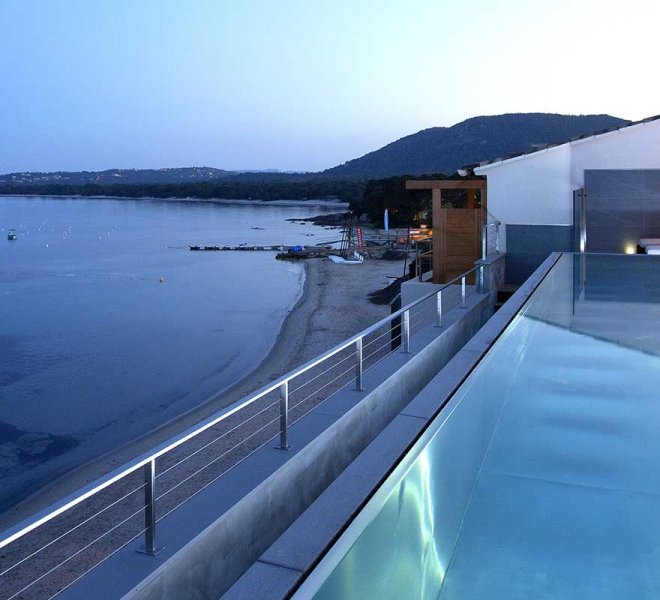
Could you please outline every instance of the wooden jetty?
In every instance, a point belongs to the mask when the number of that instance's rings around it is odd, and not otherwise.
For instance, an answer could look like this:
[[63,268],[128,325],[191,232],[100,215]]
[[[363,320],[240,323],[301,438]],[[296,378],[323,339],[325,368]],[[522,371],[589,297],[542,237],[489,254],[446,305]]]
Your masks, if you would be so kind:
[[324,258],[337,251],[329,247],[321,246],[303,246],[297,245],[293,246],[285,245],[271,245],[267,246],[242,244],[238,246],[223,246],[207,245],[201,246],[195,245],[188,246],[191,251],[221,252],[226,251],[243,251],[248,252],[261,251],[278,252],[275,259],[282,260],[299,260],[315,258]]
[[[272,252],[277,252],[276,259],[281,260],[290,260],[294,261],[306,259],[324,258],[332,254],[339,254],[342,250],[327,245],[311,246],[278,244],[274,245],[253,245],[241,244],[236,246],[224,245],[190,245],[188,250],[199,252],[255,252],[259,251]],[[343,251],[352,254],[355,250],[367,258],[378,257],[385,251],[392,248],[393,244],[389,240],[386,244],[381,240],[365,240],[363,247],[359,248],[355,244],[344,245]]]
[[189,246],[190,251],[277,251],[279,252],[289,250],[297,247],[298,246],[275,245],[265,246],[261,246],[241,244],[237,246],[229,246],[203,245],[205,246],[193,245]]

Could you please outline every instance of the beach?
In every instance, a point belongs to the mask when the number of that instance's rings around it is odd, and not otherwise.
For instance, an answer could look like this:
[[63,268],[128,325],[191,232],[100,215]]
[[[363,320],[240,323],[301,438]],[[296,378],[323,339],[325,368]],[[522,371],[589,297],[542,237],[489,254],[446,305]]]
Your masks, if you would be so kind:
[[[386,305],[375,305],[368,300],[368,294],[386,286],[390,277],[400,277],[403,271],[403,262],[369,259],[357,266],[335,264],[328,260],[309,260],[305,266],[306,276],[302,295],[285,320],[276,341],[266,357],[251,373],[228,388],[214,395],[191,410],[127,445],[90,462],[56,479],[13,507],[0,517],[0,528],[4,528],[29,516],[143,453],[244,397],[334,346],[389,314],[391,309]],[[255,419],[254,426],[260,425],[261,421]]]
[[[44,278],[48,286],[61,281],[63,298],[70,300],[74,284],[99,299],[95,306],[127,307],[118,313],[90,312],[97,320],[87,323],[92,343],[111,333],[112,314],[129,315],[126,326],[114,329],[123,333],[130,324],[135,303],[145,300],[134,291],[145,290],[150,311],[161,302],[171,310],[149,329],[142,317],[136,330],[144,342],[144,354],[127,358],[138,349],[122,344],[125,373],[101,362],[88,378],[104,399],[83,404],[90,413],[116,410],[123,401],[131,420],[111,421],[96,435],[87,435],[89,458],[77,461],[76,448],[41,463],[41,474],[15,496],[0,517],[0,531],[15,526],[155,448],[265,386],[390,314],[390,306],[371,303],[368,296],[403,275],[403,262],[367,258],[361,265],[336,264],[327,259],[315,259],[293,264],[277,260],[269,253],[212,254],[187,252],[185,231],[196,231],[195,240],[270,240],[275,235],[317,243],[340,236],[334,227],[314,225],[286,204],[277,211],[270,204],[253,213],[251,206],[223,209],[222,220],[211,204],[111,202],[81,203],[73,200],[44,205],[45,200],[31,199],[25,210],[50,209],[61,221],[64,210],[94,211],[93,224],[100,209],[112,219],[130,209],[130,219],[124,220],[123,241],[115,240],[117,227],[104,236],[93,230],[73,238],[66,229],[58,241],[44,226],[22,237],[20,257],[61,248],[66,269],[61,278]],[[1,584],[18,590],[29,581],[34,569],[55,569],[30,591],[48,595],[104,559],[143,527],[143,470],[138,469],[7,547],[0,558]],[[166,515],[279,434],[279,390],[274,390],[156,460],[159,516]],[[352,346],[291,381],[289,414],[292,424],[355,376],[355,359]],[[139,252],[140,259],[161,257],[136,277],[131,231],[152,231],[148,247]],[[226,361],[248,356],[239,375],[218,386]],[[113,263],[128,249],[126,260],[99,278],[96,253],[101,249]],[[80,254],[80,246],[96,248],[88,267],[90,278],[72,269]],[[369,349],[371,364],[390,350],[388,328]],[[134,213],[167,215],[176,229],[150,227],[157,219],[136,223]],[[133,378],[128,399],[108,393],[107,384],[125,379],[128,373]],[[107,533],[59,570],[57,557],[71,556],[101,532]],[[72,404],[56,414],[73,422],[86,415]],[[162,382],[144,367],[162,364]],[[268,227],[255,232],[249,214]],[[196,213],[186,228],[180,224],[189,210]],[[36,548],[50,548],[21,563]],[[84,346],[77,347],[83,361],[89,356]],[[152,275],[166,273],[164,284]],[[201,380],[193,375],[193,367],[203,374]],[[16,276],[15,280],[30,284],[30,279]],[[74,401],[87,395],[68,394]],[[75,383],[75,368],[68,376]],[[67,306],[63,299],[53,306]],[[118,441],[108,446],[109,436]],[[168,371],[167,364],[180,365]]]

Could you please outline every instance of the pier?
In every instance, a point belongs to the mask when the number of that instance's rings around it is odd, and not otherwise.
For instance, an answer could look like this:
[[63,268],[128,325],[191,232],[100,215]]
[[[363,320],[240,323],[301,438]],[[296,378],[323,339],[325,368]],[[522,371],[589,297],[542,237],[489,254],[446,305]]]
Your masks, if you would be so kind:
[[280,251],[292,250],[296,248],[301,248],[301,246],[273,245],[251,245],[241,244],[237,246],[197,245],[193,245],[189,246],[190,251]]
[[213,252],[220,251],[248,251],[252,252],[257,251],[273,251],[278,252],[275,259],[282,260],[299,260],[315,258],[325,258],[329,255],[338,252],[331,248],[314,246],[310,247],[297,245],[296,246],[278,245],[259,246],[251,245],[241,245],[237,246],[190,246],[190,251],[209,251]]
[[[241,244],[237,246],[222,245],[193,245],[189,246],[190,251],[203,252],[235,252],[239,251],[246,252],[277,252],[275,259],[293,261],[309,259],[324,258],[341,253],[341,249],[331,247],[327,245],[317,246],[287,245],[280,244],[276,245],[251,245]],[[391,251],[394,244],[375,240],[367,240],[363,247],[350,246],[348,250],[349,255],[356,251],[366,258],[383,258],[386,252]],[[408,250],[397,250],[403,252],[404,256],[408,256]]]

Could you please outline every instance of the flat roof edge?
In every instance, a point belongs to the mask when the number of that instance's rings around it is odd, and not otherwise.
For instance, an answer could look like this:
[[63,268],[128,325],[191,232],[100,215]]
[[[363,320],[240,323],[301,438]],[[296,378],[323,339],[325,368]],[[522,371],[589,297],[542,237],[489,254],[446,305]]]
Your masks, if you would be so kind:
[[565,141],[547,145],[541,148],[503,157],[483,161],[477,164],[468,165],[463,168],[473,170],[475,174],[479,174],[483,170],[512,162],[555,149],[574,144],[593,141],[597,138],[624,131],[628,131],[634,128],[655,123],[660,121],[660,114],[637,121],[633,121],[621,126],[594,132],[575,137]]

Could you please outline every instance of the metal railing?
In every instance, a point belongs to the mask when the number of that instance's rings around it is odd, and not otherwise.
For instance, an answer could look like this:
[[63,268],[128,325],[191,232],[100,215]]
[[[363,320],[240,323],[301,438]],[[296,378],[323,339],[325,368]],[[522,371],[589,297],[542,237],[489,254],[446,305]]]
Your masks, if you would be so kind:
[[433,239],[431,235],[426,237],[417,239],[415,242],[415,275],[421,283],[422,281],[423,283],[425,275],[432,272],[432,256],[433,258],[432,245]]
[[[466,280],[479,270],[483,279],[483,265],[473,268],[262,388],[177,436],[104,476],[47,509],[5,532],[0,542],[0,597],[10,599],[22,597],[52,597],[140,535],[144,535],[144,553],[154,556],[160,549],[157,538],[158,523],[192,497],[206,488],[270,440],[279,436],[278,449],[288,450],[290,427],[316,406],[353,381],[355,390],[364,391],[364,373],[396,351],[410,353],[410,338],[429,325],[442,326],[443,315],[456,306],[467,307],[467,295],[476,291]],[[65,565],[67,573],[64,578],[53,575]],[[53,556],[44,556],[43,551],[50,548]],[[54,577],[57,583],[47,583],[48,577]],[[73,558],[80,562],[74,568]]]
[[483,224],[482,229],[482,242],[481,246],[482,254],[482,259],[485,259],[489,255],[500,252],[500,239],[499,241],[501,223],[498,221]]
[[[426,275],[432,273],[432,236],[417,240],[415,251],[415,275],[420,282],[424,281]],[[481,237],[481,258],[485,259],[490,255],[500,253],[500,232],[501,222],[497,221],[492,221],[482,226]],[[431,267],[425,269],[424,266]]]

